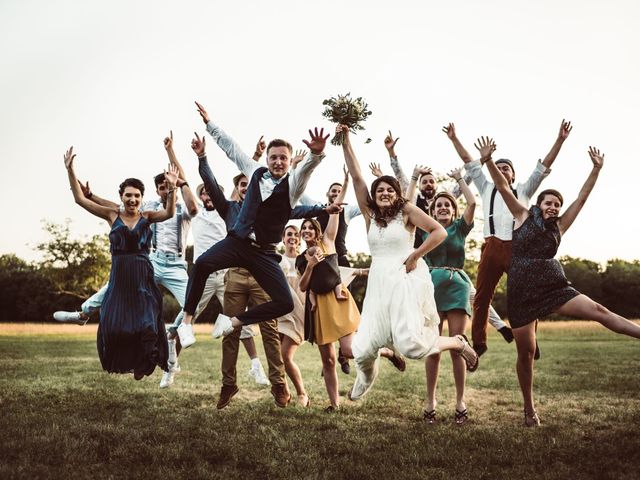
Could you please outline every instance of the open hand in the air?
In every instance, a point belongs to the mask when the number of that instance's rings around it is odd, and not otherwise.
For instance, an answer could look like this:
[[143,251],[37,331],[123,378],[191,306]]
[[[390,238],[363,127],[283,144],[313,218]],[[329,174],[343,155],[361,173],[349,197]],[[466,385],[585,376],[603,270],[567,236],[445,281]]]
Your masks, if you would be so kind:
[[305,158],[307,154],[307,150],[299,149],[301,150],[296,150],[295,154],[291,161],[291,169],[295,169],[300,162]]
[[492,153],[496,150],[497,146],[492,138],[485,136],[481,136],[474,145],[479,152],[481,156],[481,162],[483,163],[487,160],[491,158]]
[[604,153],[600,153],[599,149],[595,147],[590,146],[588,152],[594,167],[595,168],[602,168],[604,160]]
[[325,137],[324,133],[324,129],[322,127],[319,132],[317,126],[313,131],[309,129],[310,140],[303,140],[303,143],[309,148],[312,153],[317,155],[322,153],[326,145],[326,142],[330,135],[328,133]]
[[384,175],[380,167],[380,164],[377,164],[373,162],[368,165],[371,171],[371,172],[374,176],[378,178]]

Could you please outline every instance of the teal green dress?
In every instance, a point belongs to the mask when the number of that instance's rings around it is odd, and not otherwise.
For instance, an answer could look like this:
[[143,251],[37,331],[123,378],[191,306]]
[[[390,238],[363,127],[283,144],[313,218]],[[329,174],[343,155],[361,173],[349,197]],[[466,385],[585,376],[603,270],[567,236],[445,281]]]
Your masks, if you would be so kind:
[[[459,218],[446,228],[448,236],[439,246],[425,255],[424,259],[430,269],[435,292],[436,307],[439,312],[445,312],[456,309],[464,310],[470,317],[472,312],[469,300],[471,281],[463,270],[465,259],[465,247],[466,237],[473,228],[473,223],[469,226],[463,218]],[[422,237],[426,240],[428,232]]]

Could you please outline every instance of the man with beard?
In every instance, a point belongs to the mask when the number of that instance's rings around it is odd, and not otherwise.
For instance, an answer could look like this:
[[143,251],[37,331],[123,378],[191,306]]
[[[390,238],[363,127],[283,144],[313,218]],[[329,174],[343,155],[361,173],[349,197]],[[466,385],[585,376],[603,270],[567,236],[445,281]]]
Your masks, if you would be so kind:
[[[347,256],[346,240],[346,236],[349,223],[352,219],[361,214],[361,212],[357,205],[345,205],[341,213],[340,213],[338,230],[335,242],[336,252],[338,256],[338,265],[344,267],[349,267],[351,266]],[[343,184],[336,182],[330,185],[326,193],[327,205],[332,205],[342,190]],[[324,231],[329,221],[329,214],[323,212],[317,216],[317,220]],[[309,196],[305,193],[301,198],[300,203],[303,205],[316,205],[320,203]],[[346,185],[347,178],[346,176],[344,184]]]
[[[394,139],[390,130],[384,141],[384,144],[389,154],[391,166],[395,175],[404,191],[407,192],[407,197],[411,198],[413,190],[417,182],[418,188],[418,193],[415,201],[415,205],[429,215],[429,207],[437,192],[438,186],[437,180],[430,169],[416,167],[409,183],[398,161],[398,158],[395,152],[395,146],[400,137]],[[489,304],[488,311],[488,322],[502,335],[506,342],[511,343],[513,340],[513,335],[510,327],[502,320],[493,307]],[[419,248],[423,241],[424,233],[421,229],[416,228],[414,244],[414,248]],[[457,199],[462,193],[460,188],[457,184],[450,193]],[[473,306],[475,299],[476,291],[472,286],[470,290],[470,302]],[[471,183],[472,179],[471,175],[467,174],[463,179],[467,184]]]
[[[211,246],[227,236],[227,228],[224,220],[216,210],[213,202],[202,183],[196,190],[203,207],[192,220],[192,227],[194,243],[194,261]],[[214,294],[224,309],[225,279],[226,270],[220,270],[211,274],[206,282],[202,297],[196,309],[195,320],[205,310]],[[241,331],[240,338],[251,361],[251,366],[249,373],[259,385],[269,385],[262,365],[258,356],[254,340],[255,332],[252,326],[246,326]],[[168,335],[170,348],[170,353],[175,353],[174,357],[169,359],[169,364],[175,366],[164,373],[159,388],[166,388],[173,384],[175,374],[181,370],[177,360],[181,348],[176,331],[176,327],[172,327]],[[239,181],[234,190],[234,195],[239,195],[237,192],[240,187],[246,189],[246,180],[242,187]]]

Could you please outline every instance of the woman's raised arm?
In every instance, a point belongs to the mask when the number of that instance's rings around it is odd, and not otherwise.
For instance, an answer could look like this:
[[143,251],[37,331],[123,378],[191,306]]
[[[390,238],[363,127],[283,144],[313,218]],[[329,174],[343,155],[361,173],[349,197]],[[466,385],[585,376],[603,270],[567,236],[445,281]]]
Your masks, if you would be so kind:
[[66,168],[71,189],[75,202],[83,208],[94,215],[104,219],[108,221],[110,225],[114,222],[118,214],[117,208],[114,208],[100,205],[86,198],[82,192],[82,190],[75,174],[73,164],[76,154],[73,153],[73,146],[64,154],[64,163]]
[[583,207],[593,188],[596,182],[604,161],[604,153],[600,153],[599,149],[590,146],[588,152],[593,165],[593,167],[581,189],[576,200],[570,205],[562,216],[561,215],[558,221],[558,226],[561,234],[563,234],[571,225]]

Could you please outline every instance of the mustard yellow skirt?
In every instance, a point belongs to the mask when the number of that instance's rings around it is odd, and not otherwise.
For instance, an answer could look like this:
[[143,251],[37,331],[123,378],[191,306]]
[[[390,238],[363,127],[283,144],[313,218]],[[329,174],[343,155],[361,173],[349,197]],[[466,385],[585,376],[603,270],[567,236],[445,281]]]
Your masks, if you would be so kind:
[[337,300],[333,291],[323,294],[316,294],[317,307],[314,313],[314,343],[321,345],[332,343],[340,338],[355,332],[360,324],[360,314],[354,301],[350,293],[343,284],[342,289],[343,295],[349,297],[345,300]]

